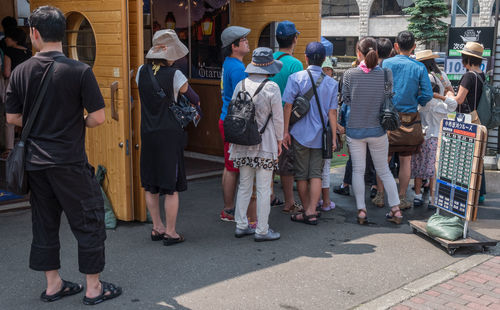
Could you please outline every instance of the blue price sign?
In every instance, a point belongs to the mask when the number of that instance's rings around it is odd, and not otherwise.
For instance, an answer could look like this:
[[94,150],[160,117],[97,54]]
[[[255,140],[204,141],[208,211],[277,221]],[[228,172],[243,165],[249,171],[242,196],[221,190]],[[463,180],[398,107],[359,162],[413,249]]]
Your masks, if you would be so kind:
[[[466,73],[466,70],[462,63],[462,60],[460,56],[460,58],[448,57],[445,62],[445,73],[449,75],[462,75]],[[484,59],[480,67],[483,72],[486,73],[487,69],[488,60]]]

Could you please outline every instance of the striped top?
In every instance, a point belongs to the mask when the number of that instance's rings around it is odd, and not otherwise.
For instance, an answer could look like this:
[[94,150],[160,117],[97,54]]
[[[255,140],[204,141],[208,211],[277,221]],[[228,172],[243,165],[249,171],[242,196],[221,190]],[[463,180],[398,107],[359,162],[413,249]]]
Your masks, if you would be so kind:
[[[368,73],[364,73],[360,67],[350,69],[345,72],[343,78],[343,88],[342,95],[344,99],[344,103],[350,106],[350,110],[349,117],[347,121],[347,136],[357,139],[382,136],[386,133],[381,126],[379,118],[380,112],[384,99],[384,71],[378,66]],[[392,72],[388,71],[389,89],[392,93]]]

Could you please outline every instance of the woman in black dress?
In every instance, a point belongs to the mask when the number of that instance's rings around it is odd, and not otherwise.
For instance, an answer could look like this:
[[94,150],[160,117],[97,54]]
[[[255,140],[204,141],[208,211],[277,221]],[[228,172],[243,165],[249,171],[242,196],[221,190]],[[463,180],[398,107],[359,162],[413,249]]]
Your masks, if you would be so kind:
[[[178,70],[172,67],[175,61],[187,55],[188,49],[181,43],[174,30],[161,30],[156,32],[153,38],[153,46],[146,56],[150,63],[138,68],[137,81],[141,102],[141,137],[142,141],[140,165],[141,171],[141,183],[146,192],[146,204],[153,221],[153,229],[151,235],[153,241],[163,240],[164,246],[184,242],[184,237],[176,232],[176,221],[179,205],[178,192],[185,191],[187,187],[183,153],[184,141],[184,132],[169,108],[170,105],[177,101],[178,94],[186,94],[190,102],[198,103],[199,98],[188,86],[187,78]],[[159,195],[165,195],[166,226],[161,219],[159,209]],[[152,77],[156,80],[166,95],[163,99],[155,91]]]
[[24,46],[26,43],[26,35],[24,31],[20,28],[14,28],[7,31],[5,35],[5,41],[6,45],[4,61],[4,69],[3,74],[6,79],[9,78],[12,71],[16,66],[30,58],[32,55],[31,51]]

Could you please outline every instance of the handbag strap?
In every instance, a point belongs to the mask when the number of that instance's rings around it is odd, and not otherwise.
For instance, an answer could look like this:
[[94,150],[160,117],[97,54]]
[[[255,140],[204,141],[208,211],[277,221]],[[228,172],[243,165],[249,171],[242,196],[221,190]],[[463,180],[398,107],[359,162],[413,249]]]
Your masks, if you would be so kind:
[[288,53],[283,53],[283,54],[279,56],[276,60],[280,60],[282,58],[286,56],[292,56]]
[[26,141],[29,135],[39,110],[42,101],[44,97],[48,87],[48,83],[51,77],[55,67],[54,62],[56,61],[52,61],[42,77],[42,80],[38,88],[36,93],[35,102],[31,110],[30,114],[26,123],[23,127],[21,137],[21,141],[24,142]]
[[[161,99],[165,99],[167,96],[165,92],[161,86],[160,85],[157,78],[156,77],[153,72],[152,67],[151,65],[146,65],[147,70],[151,80],[152,81],[152,85],[155,92]],[[175,104],[172,98],[171,106]]]
[[[309,101],[311,100],[313,95],[314,95],[314,84],[315,84],[312,78],[312,76],[309,69],[306,69],[311,79],[311,80],[313,87],[312,86],[306,94],[304,94],[304,98],[308,100]],[[326,75],[322,72],[321,73],[321,74],[317,81],[316,82],[316,87],[318,88]]]
[[[311,73],[308,69],[307,71],[311,80],[312,86],[313,84],[312,88],[315,96],[318,109],[320,116],[323,129],[324,130],[326,131],[327,129],[325,125],[324,119],[322,114],[322,110],[320,105],[319,96],[318,96],[316,88],[319,87],[320,84],[323,79],[324,73],[319,77],[317,82],[315,84]],[[321,82],[320,80],[321,78]],[[319,84],[318,82],[319,80]]]

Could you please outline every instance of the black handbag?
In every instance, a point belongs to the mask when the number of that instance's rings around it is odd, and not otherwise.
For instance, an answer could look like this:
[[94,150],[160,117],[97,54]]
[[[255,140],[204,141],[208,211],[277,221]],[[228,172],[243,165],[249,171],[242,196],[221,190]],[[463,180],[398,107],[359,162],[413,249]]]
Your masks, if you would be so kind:
[[[333,136],[332,131],[330,126],[326,126],[322,113],[322,110],[320,104],[319,97],[317,93],[316,87],[318,87],[320,83],[315,84],[311,72],[307,70],[313,86],[312,88],[315,96],[318,109],[320,116],[323,129],[322,132],[322,155],[323,159],[331,159],[333,156]],[[321,75],[318,80],[320,79],[323,80],[323,75]]]
[[52,62],[44,75],[37,91],[35,102],[31,110],[31,112],[27,121],[23,128],[21,138],[10,153],[6,161],[6,176],[7,190],[18,195],[26,195],[29,191],[29,186],[27,180],[27,176],[25,168],[26,153],[25,144],[37,115],[48,86],[48,82],[54,70],[54,64]]
[[399,115],[394,106],[392,100],[393,94],[389,88],[388,76],[387,69],[383,69],[384,71],[384,101],[381,107],[380,116],[379,115],[381,127],[385,130],[393,131],[401,126],[401,121],[400,123]]
[[[293,125],[294,124],[305,116],[309,112],[310,108],[310,101],[314,93],[313,86],[307,93],[302,96],[295,98],[292,106],[292,110],[290,118],[289,125]],[[322,71],[320,76],[316,82],[316,87],[319,87],[325,75]],[[310,74],[309,70],[306,71]],[[314,81],[312,84],[314,85]]]
[[[178,95],[177,104],[173,100],[169,106],[169,107],[175,118],[181,127],[184,128],[198,116],[197,110],[193,107],[185,96],[181,94]],[[150,65],[146,66],[152,82],[152,85],[157,95],[162,99],[168,98],[166,94],[159,84],[158,80],[154,75],[152,69]]]

